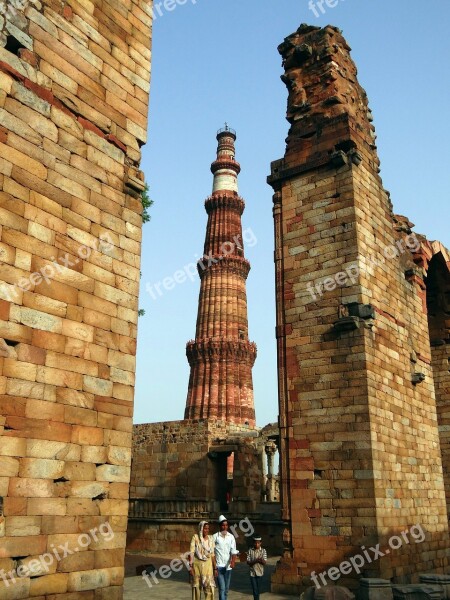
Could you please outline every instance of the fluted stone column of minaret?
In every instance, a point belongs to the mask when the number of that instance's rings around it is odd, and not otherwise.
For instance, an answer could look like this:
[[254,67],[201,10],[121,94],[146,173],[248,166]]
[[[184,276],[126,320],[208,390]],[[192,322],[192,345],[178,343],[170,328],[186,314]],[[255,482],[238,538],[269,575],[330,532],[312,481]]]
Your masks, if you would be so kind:
[[204,202],[208,218],[203,258],[197,263],[201,284],[195,341],[187,343],[187,356],[191,369],[185,415],[188,419],[204,419],[211,418],[237,424],[247,424],[252,428],[255,424],[252,373],[252,369],[256,356],[256,346],[248,339],[246,280],[251,266],[244,256],[241,217],[246,204],[238,194],[237,177],[241,168],[235,159],[235,132],[226,126],[217,133],[218,146],[217,159],[210,165],[214,178],[212,195]]

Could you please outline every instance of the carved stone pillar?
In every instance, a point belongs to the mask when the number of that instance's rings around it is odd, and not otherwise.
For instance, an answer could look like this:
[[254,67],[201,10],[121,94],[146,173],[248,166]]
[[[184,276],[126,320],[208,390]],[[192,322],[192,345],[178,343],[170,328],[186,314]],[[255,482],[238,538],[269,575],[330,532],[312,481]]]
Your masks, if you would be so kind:
[[267,467],[268,471],[266,488],[267,492],[267,501],[270,502],[274,501],[275,494],[274,483],[275,485],[274,468],[274,456],[277,451],[277,447],[275,443],[270,439],[265,446],[265,450],[267,458]]

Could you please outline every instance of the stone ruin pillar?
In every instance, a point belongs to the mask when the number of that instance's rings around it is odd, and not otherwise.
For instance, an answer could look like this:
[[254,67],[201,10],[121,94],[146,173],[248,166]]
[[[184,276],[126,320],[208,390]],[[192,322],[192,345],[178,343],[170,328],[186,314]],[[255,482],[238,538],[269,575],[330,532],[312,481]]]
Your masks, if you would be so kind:
[[104,599],[115,600],[122,598],[129,489],[141,243],[143,174],[139,170],[141,148],[146,138],[150,70],[151,4],[134,0],[0,0],[0,549],[0,598]]
[[393,223],[392,206],[380,178],[372,120],[366,94],[358,82],[349,47],[339,30],[329,26],[322,29],[303,25],[279,46],[285,71],[282,78],[289,90],[287,117],[291,126],[284,158],[273,163],[269,181],[274,190],[278,362],[280,403],[281,485],[283,516],[290,524],[284,534],[285,552],[273,579],[273,591],[296,592],[311,584],[311,574],[324,573],[330,584],[328,569],[337,568],[343,561],[379,543],[384,555],[370,561],[366,556],[360,570],[353,568],[329,572],[340,584],[355,587],[359,576],[401,580],[416,577],[420,571],[442,570],[447,564],[448,530],[428,324],[422,291],[414,281],[409,281],[401,260],[408,239],[398,239]]

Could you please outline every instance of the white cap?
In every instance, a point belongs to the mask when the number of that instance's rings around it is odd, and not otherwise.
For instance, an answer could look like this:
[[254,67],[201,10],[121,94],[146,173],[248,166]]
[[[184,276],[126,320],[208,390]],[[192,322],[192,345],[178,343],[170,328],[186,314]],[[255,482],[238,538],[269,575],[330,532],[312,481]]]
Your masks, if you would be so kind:
[[224,515],[220,515],[218,521],[219,525],[220,524],[225,521],[229,521],[228,520]]

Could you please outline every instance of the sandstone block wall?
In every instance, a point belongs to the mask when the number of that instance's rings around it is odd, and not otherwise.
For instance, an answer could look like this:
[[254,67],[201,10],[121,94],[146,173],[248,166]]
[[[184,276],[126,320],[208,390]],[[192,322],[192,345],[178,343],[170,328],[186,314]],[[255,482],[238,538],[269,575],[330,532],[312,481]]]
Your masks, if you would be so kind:
[[448,250],[438,242],[431,243],[425,239],[421,239],[421,248],[414,256],[418,283],[422,291],[422,299],[427,307],[431,352],[431,363],[433,374],[440,436],[440,440],[447,505],[447,513],[450,514],[450,371],[449,345],[450,341],[450,322],[449,318],[450,310],[450,256]]
[[174,421],[172,422],[135,425],[133,429],[133,465],[130,492],[130,498],[148,498],[156,500],[169,499],[207,499],[208,473],[208,464],[209,434],[207,421],[198,421],[193,425],[188,421]]
[[234,467],[229,475],[234,475],[237,496],[243,499],[259,500],[262,469],[258,454],[252,443],[257,439],[257,431],[250,432],[247,426],[225,423],[221,421],[199,420],[183,420],[170,422],[135,425],[133,429],[133,465],[131,477],[130,497],[157,500],[174,499],[212,502],[212,508],[220,509],[218,502],[221,495],[218,481],[227,479],[227,460],[220,465],[216,459],[220,453],[225,458],[234,453]]
[[258,437],[258,431],[249,431],[249,427],[208,420],[184,420],[171,422],[135,425],[133,429],[133,459],[131,476],[129,525],[127,535],[127,548],[131,551],[162,552],[177,554],[188,551],[190,540],[200,519],[208,519],[215,531],[218,517],[222,512],[229,517],[231,524],[239,524],[243,519],[247,520],[241,531],[236,530],[239,550],[245,551],[250,541],[251,528],[264,535],[265,543],[273,553],[280,553],[283,525],[280,518],[280,503],[262,503],[263,485],[263,456],[266,437]]
[[[174,559],[189,551],[192,536],[198,531],[198,525],[201,518],[191,518],[182,522],[175,518],[153,520],[133,517],[129,522],[127,533],[127,551],[131,553],[159,553],[170,554]],[[244,553],[253,545],[252,536],[253,528],[263,538],[265,547],[271,557],[278,556],[282,553],[282,537],[283,525],[276,519],[262,521],[258,519],[251,518],[243,524],[242,529],[238,528],[243,517],[228,517],[230,525],[235,533],[237,549],[240,553]],[[205,520],[210,519],[211,524],[210,529],[214,534],[218,529],[216,513],[210,517],[205,514]]]
[[226,462],[221,461],[222,470],[217,462],[208,457],[211,440],[211,428],[220,434],[224,432],[225,424],[221,423],[218,428],[206,420],[192,421],[185,420],[171,422],[136,425],[133,429],[133,460],[130,493],[131,500],[127,547],[131,551],[143,550],[147,551],[180,553],[188,550],[190,541],[196,526],[201,519],[217,519],[221,509],[219,499],[221,490],[224,497],[225,489],[219,490],[219,482],[226,486]]
[[[381,183],[373,129],[365,91],[359,86],[347,43],[337,29],[302,26],[279,47],[286,68],[283,78],[289,90],[288,119],[291,124],[285,158],[274,163],[269,181],[274,186],[277,289],[277,325],[279,368],[283,516],[292,523],[285,540],[285,557],[274,578],[274,590],[295,591],[309,584],[311,572],[321,573],[376,543],[386,549],[389,538],[419,523],[426,535],[424,542],[406,544],[364,567],[362,574],[401,581],[425,570],[442,570],[447,565],[448,529],[426,297],[426,274],[415,274],[414,245],[410,227],[396,228],[388,195]],[[358,574],[353,568],[348,575],[347,585],[355,587]],[[416,253],[421,246],[416,238]]]
[[[0,568],[12,575],[0,583],[0,598],[65,598],[70,599],[121,598],[128,507],[142,217],[139,195],[143,187],[143,174],[139,171],[140,149],[146,138],[151,32],[150,3],[133,0],[25,0],[0,3],[0,242]],[[49,569],[24,568],[34,559],[66,543],[80,552],[53,561]],[[78,537],[109,523],[113,534],[90,539]],[[20,569],[20,578],[13,584],[8,582]]]

